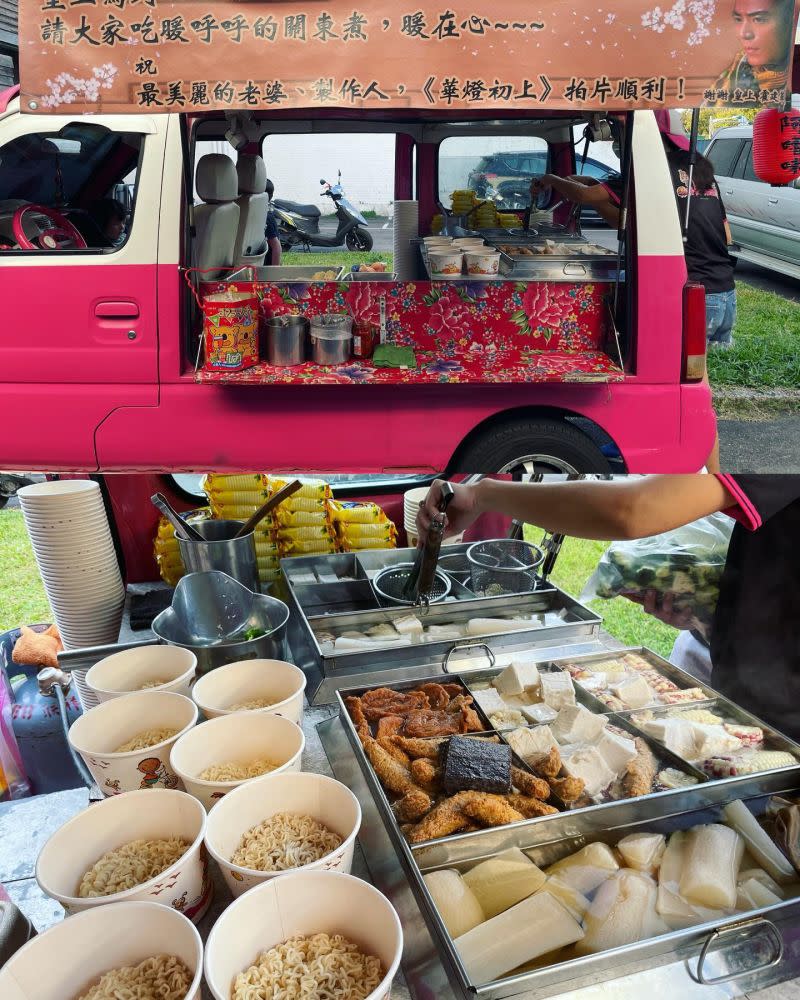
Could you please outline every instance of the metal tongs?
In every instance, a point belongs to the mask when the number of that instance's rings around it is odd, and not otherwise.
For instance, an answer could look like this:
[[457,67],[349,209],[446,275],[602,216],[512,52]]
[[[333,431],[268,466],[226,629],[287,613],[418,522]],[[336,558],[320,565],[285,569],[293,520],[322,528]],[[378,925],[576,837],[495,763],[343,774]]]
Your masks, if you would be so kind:
[[456,494],[450,482],[443,482],[441,489],[441,498],[437,506],[438,512],[432,519],[424,545],[418,551],[415,561],[403,590],[403,598],[417,605],[428,605],[436,576],[438,561],[446,523],[445,511]]

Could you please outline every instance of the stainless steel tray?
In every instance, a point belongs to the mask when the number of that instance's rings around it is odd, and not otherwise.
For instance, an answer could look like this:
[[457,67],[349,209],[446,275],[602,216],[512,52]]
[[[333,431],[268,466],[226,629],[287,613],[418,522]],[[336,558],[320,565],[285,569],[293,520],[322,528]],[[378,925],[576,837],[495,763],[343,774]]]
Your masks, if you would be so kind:
[[380,282],[392,282],[397,281],[397,274],[393,272],[365,272],[367,273],[347,271],[344,275],[344,281],[367,282],[365,281]]
[[[309,265],[271,265],[259,267],[245,267],[231,275],[225,280],[236,281],[244,281],[251,280],[267,282],[328,281],[341,281],[345,269],[339,265],[326,266],[321,263],[319,266]],[[313,279],[316,273],[335,271],[336,277],[332,279]]]

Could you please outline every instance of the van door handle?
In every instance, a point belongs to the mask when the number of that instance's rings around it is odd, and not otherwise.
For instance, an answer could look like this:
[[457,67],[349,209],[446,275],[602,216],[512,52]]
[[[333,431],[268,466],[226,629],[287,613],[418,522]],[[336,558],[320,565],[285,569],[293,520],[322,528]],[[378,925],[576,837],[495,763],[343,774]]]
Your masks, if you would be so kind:
[[134,319],[139,317],[139,308],[137,302],[125,301],[103,301],[96,304],[94,312],[96,318],[109,319]]
[[769,204],[772,205],[778,204],[778,199],[776,198],[769,198],[768,201]]

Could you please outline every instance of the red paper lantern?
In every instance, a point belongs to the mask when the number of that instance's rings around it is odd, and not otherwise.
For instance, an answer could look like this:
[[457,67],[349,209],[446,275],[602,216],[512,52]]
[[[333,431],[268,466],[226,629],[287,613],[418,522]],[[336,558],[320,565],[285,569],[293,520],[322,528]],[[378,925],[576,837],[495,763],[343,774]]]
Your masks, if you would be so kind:
[[781,111],[776,109],[763,109],[757,114],[753,126],[753,165],[755,174],[762,180],[773,185],[788,185],[800,176],[800,111],[796,110]]

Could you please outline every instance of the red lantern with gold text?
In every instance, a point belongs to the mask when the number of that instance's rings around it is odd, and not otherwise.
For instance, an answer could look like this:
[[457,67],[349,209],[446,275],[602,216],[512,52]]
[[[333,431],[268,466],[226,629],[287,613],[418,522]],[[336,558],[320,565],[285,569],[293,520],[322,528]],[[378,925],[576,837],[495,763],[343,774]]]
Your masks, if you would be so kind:
[[755,174],[762,180],[772,185],[788,185],[800,176],[800,111],[793,110],[762,109],[757,115],[753,124],[753,165]]

